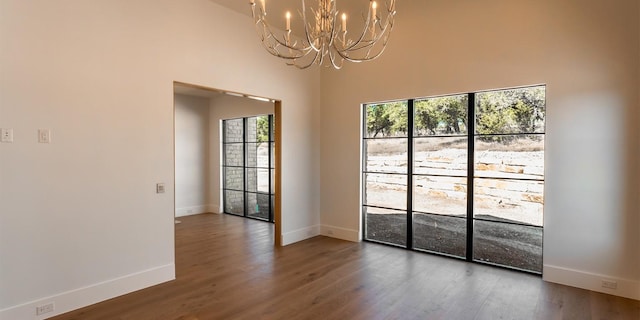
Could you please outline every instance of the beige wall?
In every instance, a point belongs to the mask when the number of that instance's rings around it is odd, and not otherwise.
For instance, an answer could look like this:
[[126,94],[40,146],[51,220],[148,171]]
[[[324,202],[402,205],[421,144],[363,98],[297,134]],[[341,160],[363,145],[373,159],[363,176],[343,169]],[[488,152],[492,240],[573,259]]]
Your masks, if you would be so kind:
[[209,132],[210,128],[209,117],[209,98],[190,96],[177,94],[174,97],[175,117],[175,216],[182,216],[209,212],[218,205],[210,201],[210,162],[209,157],[211,141]]
[[360,127],[361,103],[535,84],[547,84],[547,112],[544,253],[544,279],[599,290],[601,278],[617,279],[619,289],[611,293],[640,298],[640,231],[640,208],[637,201],[639,168],[638,149],[638,75],[639,61],[638,0],[601,1],[597,0],[481,1],[461,0],[457,1],[400,1],[397,5],[397,23],[386,53],[373,63],[349,64],[339,71],[322,71],[321,184],[321,212],[322,234],[332,231],[350,239],[358,238],[360,230]]
[[[319,130],[319,70],[298,71],[266,54],[260,45],[249,18],[219,6],[208,0],[175,1],[169,0],[48,1],[38,0],[0,0],[0,128],[14,128],[14,143],[0,143],[0,319],[32,319],[36,305],[54,301],[56,314],[174,278],[174,135],[173,82],[177,81],[282,100],[282,163],[286,168],[282,176],[282,197],[283,237],[290,242],[310,236],[308,230],[317,230],[319,221],[319,163],[318,156]],[[36,144],[37,128],[49,128],[52,135],[52,144]],[[166,184],[166,194],[155,194],[155,185],[158,181]]]

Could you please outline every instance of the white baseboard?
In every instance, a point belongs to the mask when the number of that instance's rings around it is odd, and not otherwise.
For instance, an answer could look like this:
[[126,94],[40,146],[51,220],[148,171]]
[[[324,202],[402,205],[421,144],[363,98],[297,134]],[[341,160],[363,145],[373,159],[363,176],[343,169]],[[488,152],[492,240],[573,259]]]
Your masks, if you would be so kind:
[[[166,265],[153,268],[107,281],[76,289],[1,310],[0,309],[0,320],[39,320],[51,317],[87,306],[135,291],[175,279],[175,265],[172,263]],[[54,311],[36,316],[36,307],[49,303],[54,303]]]
[[[590,273],[578,270],[571,269],[548,265],[543,265],[543,279],[547,281],[589,290],[613,295],[638,300],[640,300],[640,281],[619,278],[598,274]],[[602,280],[609,281],[617,282],[617,288],[613,289],[602,287]]]
[[176,208],[175,211],[175,216],[178,217],[193,215],[212,212],[215,213],[219,213],[219,205],[213,205],[211,204],[209,205],[194,206],[188,207]]
[[325,236],[354,242],[358,242],[361,240],[359,234],[358,230],[349,229],[328,225],[321,225],[321,235]]
[[317,224],[309,227],[303,228],[282,234],[282,244],[283,246],[311,238],[315,236],[320,235],[320,228]]

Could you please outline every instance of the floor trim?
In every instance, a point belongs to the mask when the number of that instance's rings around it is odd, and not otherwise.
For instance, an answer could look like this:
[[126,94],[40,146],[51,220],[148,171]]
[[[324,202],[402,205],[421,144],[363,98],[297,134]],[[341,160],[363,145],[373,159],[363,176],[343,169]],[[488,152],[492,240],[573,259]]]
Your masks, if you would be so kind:
[[[543,265],[543,280],[570,286],[594,291],[636,300],[640,300],[640,281],[613,277],[604,275],[550,265]],[[606,288],[602,286],[602,281],[617,282],[617,289]]]
[[[173,263],[156,267],[99,283],[61,293],[15,306],[0,310],[0,319],[4,320],[15,319],[31,319],[38,320],[47,318],[74,310],[132,292],[175,279],[175,265]],[[54,311],[37,316],[35,311],[36,307],[50,303],[54,303]]]

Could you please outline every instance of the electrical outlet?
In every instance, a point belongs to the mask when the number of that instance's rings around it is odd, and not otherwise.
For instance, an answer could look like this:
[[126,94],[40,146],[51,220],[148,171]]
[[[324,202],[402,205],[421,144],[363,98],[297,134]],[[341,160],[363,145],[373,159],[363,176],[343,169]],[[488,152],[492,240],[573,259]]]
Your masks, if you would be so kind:
[[165,188],[164,183],[157,183],[156,186],[156,193],[163,193],[165,192]]
[[602,280],[602,287],[615,290],[617,289],[617,283],[616,281],[608,280]]
[[54,311],[54,303],[52,302],[47,304],[46,304],[36,307],[36,315],[40,315]]
[[1,129],[0,130],[0,142],[11,143],[13,142],[13,129],[9,128],[3,128]]

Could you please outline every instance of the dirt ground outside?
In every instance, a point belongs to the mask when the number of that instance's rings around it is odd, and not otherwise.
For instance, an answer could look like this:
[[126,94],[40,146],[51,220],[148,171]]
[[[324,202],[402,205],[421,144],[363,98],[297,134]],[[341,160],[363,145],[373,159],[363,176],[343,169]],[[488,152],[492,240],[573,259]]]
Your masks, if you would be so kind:
[[[474,259],[540,272],[542,264],[542,245],[544,165],[544,150],[543,141],[537,137],[525,136],[506,143],[476,141],[474,192],[474,216],[478,219],[500,222],[513,222],[524,225],[517,225],[474,220]],[[467,151],[466,138],[416,138],[414,148],[413,208],[414,248],[460,256],[465,256],[466,238]],[[366,232],[367,238],[395,244],[405,245],[406,233],[406,212],[407,172],[407,152],[406,139],[366,140],[366,172],[372,172],[365,176],[366,189],[365,202],[368,205],[400,209],[396,211],[368,208]]]

